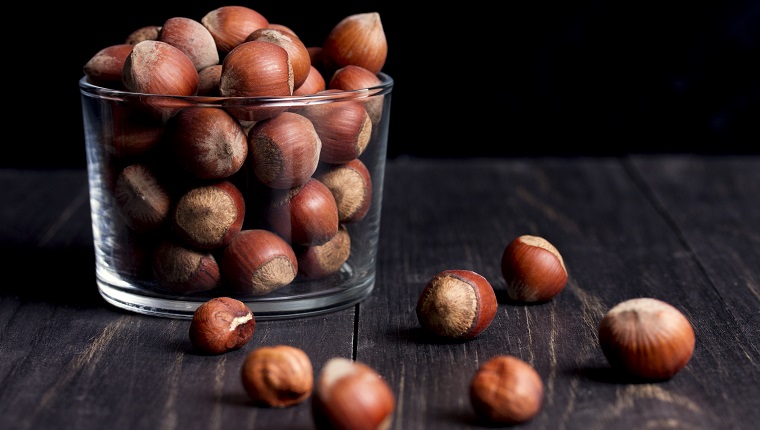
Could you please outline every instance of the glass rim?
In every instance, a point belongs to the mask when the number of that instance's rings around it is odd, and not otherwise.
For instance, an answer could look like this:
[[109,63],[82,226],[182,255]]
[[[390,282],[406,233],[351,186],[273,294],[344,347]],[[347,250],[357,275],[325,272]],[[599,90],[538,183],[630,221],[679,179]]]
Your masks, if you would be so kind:
[[89,82],[86,76],[82,76],[79,80],[80,93],[91,97],[124,101],[132,99],[149,100],[154,98],[164,100],[171,99],[192,105],[201,106],[206,105],[210,106],[251,105],[285,105],[292,106],[316,104],[355,99],[363,99],[390,93],[394,85],[392,76],[380,71],[377,75],[381,82],[375,86],[354,90],[328,90],[313,94],[301,95],[277,96],[229,97],[225,96],[175,95],[139,93],[99,86]]

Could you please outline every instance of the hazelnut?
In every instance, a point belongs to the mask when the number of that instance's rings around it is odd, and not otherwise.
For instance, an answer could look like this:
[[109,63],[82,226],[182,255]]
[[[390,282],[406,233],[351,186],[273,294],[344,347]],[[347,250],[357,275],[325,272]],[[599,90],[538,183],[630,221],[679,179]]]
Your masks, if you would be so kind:
[[389,428],[392,421],[396,402],[394,394],[387,382],[372,368],[365,364],[342,357],[334,357],[327,361],[318,375],[312,400],[312,415],[317,428],[365,430],[379,430]]
[[360,66],[376,74],[380,72],[386,61],[388,46],[381,19],[380,14],[376,12],[370,12],[350,15],[344,18],[333,27],[322,44],[322,56],[328,70],[334,70],[351,64]]
[[298,113],[306,117],[312,121],[322,143],[322,150],[320,154],[320,160],[324,162],[338,164],[347,162],[357,158],[363,153],[370,140],[372,133],[372,122],[362,102],[355,100],[346,100],[319,104],[311,104],[298,109]]
[[168,43],[155,40],[145,40],[134,45],[124,64],[123,71],[123,82],[126,88],[132,92],[150,94],[188,96],[196,94],[199,83],[199,77],[195,66],[189,57],[178,48]]
[[291,31],[283,30],[270,26],[269,27],[257,29],[248,36],[245,41],[259,40],[273,43],[283,48],[287,51],[289,60],[293,71],[293,88],[297,90],[305,81],[310,71],[311,63],[311,58],[307,49],[303,42]]
[[260,182],[268,187],[280,189],[287,189],[305,184],[316,170],[318,165],[321,148],[321,141],[311,121],[302,115],[290,112],[284,112],[274,117],[254,123],[248,133],[248,151],[250,155],[248,162],[250,169]]
[[206,179],[223,179],[231,176],[242,167],[248,154],[248,146],[246,133],[241,124],[232,116],[223,109],[212,107],[193,107],[182,109],[167,122],[166,130],[170,147],[178,162],[182,168],[197,178]]
[[189,330],[189,337],[193,346],[204,353],[216,355],[239,349],[249,342],[254,333],[256,324],[255,318],[251,310],[241,301],[228,297],[216,297],[205,302],[196,309],[193,315]]
[[178,294],[191,294],[210,290],[219,287],[221,283],[221,277],[218,263],[215,257],[210,252],[193,249],[185,246],[170,239],[164,239],[156,247],[151,257],[153,271],[158,284],[163,290]]
[[322,245],[308,246],[295,246],[294,248],[298,261],[299,275],[304,279],[322,279],[339,271],[343,265],[349,258],[351,250],[351,242],[349,233],[345,225],[341,224],[337,232],[332,238]]
[[514,239],[504,250],[501,261],[502,274],[505,280],[508,294],[511,299],[520,302],[543,302],[551,299],[561,292],[565,287],[568,277],[567,271],[562,257],[556,248],[544,238],[530,235],[523,235]]
[[[293,94],[295,96],[302,96],[315,94],[326,89],[326,83],[324,78],[320,71],[315,67],[312,64],[306,79],[302,85],[294,89]],[[300,108],[294,107],[295,111]]]
[[249,352],[243,363],[241,373],[243,386],[246,392],[255,403],[271,407],[287,407],[302,402],[311,395],[313,387],[313,370],[311,362],[307,354],[301,349],[288,345],[261,346]]
[[508,355],[498,355],[488,360],[479,367],[471,380],[470,391],[470,400],[474,410],[479,417],[491,423],[516,424],[525,422],[533,418],[541,409],[544,396],[544,388],[543,383],[539,375],[531,365],[516,357]]
[[266,221],[270,228],[292,244],[303,245],[322,245],[334,237],[339,228],[338,210],[335,200],[330,190],[319,180],[311,178],[304,185],[285,192],[280,192],[271,202],[265,213]]
[[220,248],[228,244],[241,231],[245,216],[245,204],[243,195],[233,183],[227,180],[222,180],[217,182],[191,188],[180,197],[174,207],[171,219],[173,230],[185,243],[194,248],[210,250]]
[[418,320],[424,329],[442,338],[459,339],[465,340],[474,338],[483,332],[491,323],[495,317],[497,309],[497,302],[495,293],[491,285],[484,277],[477,273],[469,270],[444,270],[431,278],[425,286],[418,300],[416,307],[416,313]]
[[223,275],[233,289],[241,294],[260,295],[267,294],[292,282],[298,272],[297,258],[291,246],[276,234],[268,230],[260,229],[244,229],[224,248],[220,263]]
[[675,307],[665,302],[652,298],[634,298],[622,302],[611,308],[603,317],[598,328],[599,344],[611,367],[636,378],[647,380],[667,380],[683,369],[691,358],[695,347],[695,335],[689,320]]
[[122,73],[125,61],[132,51],[132,45],[128,44],[118,44],[105,47],[99,51],[87,61],[83,68],[84,73],[91,84],[113,89],[123,89],[122,77]]
[[158,25],[146,25],[148,26],[141,27],[131,32],[126,38],[125,43],[132,45],[134,45],[144,40],[157,40],[158,38],[161,27]]
[[360,159],[355,159],[343,164],[327,165],[316,177],[330,189],[338,207],[339,221],[343,223],[355,223],[363,219],[368,212],[371,205],[372,195],[372,183],[369,171],[364,163]]
[[206,67],[219,63],[219,55],[214,38],[205,26],[199,22],[189,18],[183,17],[173,17],[166,20],[161,27],[158,36],[158,40],[168,43],[178,48],[188,56],[195,66],[198,72]]
[[144,163],[134,163],[121,170],[116,180],[114,191],[115,203],[125,222],[135,232],[142,233],[155,231],[164,225],[168,219],[172,203],[170,195],[153,169]]
[[267,27],[269,24],[268,20],[259,12],[248,7],[232,5],[220,7],[210,11],[202,17],[201,22],[209,31],[212,35],[216,43],[218,51],[225,55],[234,48],[244,42],[247,36],[258,28]]
[[[370,71],[360,66],[354,65],[348,65],[335,71],[327,85],[327,89],[336,89],[346,91],[351,91],[370,88],[380,86],[382,82],[378,76]],[[366,110],[374,126],[376,127],[382,117],[383,102],[384,96],[374,96],[363,101]]]
[[209,66],[199,71],[199,86],[197,92],[197,96],[216,97],[220,96],[220,86],[222,64],[218,64]]
[[[292,95],[294,87],[293,69],[287,51],[279,45],[259,40],[255,40],[240,44],[227,54],[222,63],[222,69],[220,79],[220,94],[225,97],[233,98],[238,97],[276,97]],[[239,119],[249,121],[256,121],[272,117],[287,110],[287,106],[252,106],[230,99],[224,107]]]

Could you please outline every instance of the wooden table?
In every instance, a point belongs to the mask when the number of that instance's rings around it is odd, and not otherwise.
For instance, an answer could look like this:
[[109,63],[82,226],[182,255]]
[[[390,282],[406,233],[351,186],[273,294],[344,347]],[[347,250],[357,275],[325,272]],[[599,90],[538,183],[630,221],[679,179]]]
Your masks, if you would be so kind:
[[[44,171],[0,169],[0,235],[4,278],[0,300],[0,429],[313,429],[309,401],[282,410],[251,405],[240,382],[240,368],[246,353],[260,345],[289,344],[306,350],[317,372],[331,356],[352,358],[374,367],[390,384],[397,400],[392,429],[449,429],[485,427],[475,417],[468,398],[469,381],[477,367],[495,354],[512,354],[532,364],[545,382],[545,401],[539,414],[521,429],[754,429],[760,421],[760,156],[712,157],[682,154],[593,158],[439,159],[394,158],[387,162],[376,286],[370,297],[355,307],[320,316],[258,322],[253,340],[242,349],[219,356],[196,355],[188,340],[189,321],[136,314],[115,308],[100,298],[95,285],[85,170]],[[622,300],[645,296],[661,299],[679,308],[693,324],[697,343],[691,362],[671,380],[655,383],[630,383],[611,372],[597,342],[597,324],[608,309]],[[421,329],[413,308],[425,283],[437,272],[453,268],[474,270],[491,281],[500,303],[493,324],[477,338],[466,342],[433,342]],[[502,252],[509,241],[520,234],[541,235],[561,251],[571,276],[564,290],[549,303],[521,306],[508,301],[499,265]]]

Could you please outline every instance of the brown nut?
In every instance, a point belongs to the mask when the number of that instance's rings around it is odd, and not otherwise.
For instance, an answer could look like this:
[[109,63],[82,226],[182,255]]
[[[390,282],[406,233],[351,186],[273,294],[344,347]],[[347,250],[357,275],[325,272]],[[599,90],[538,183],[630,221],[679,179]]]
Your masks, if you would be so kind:
[[248,133],[248,151],[250,155],[248,162],[251,171],[261,183],[271,188],[284,189],[303,186],[317,169],[322,143],[311,121],[302,115],[290,112],[284,112],[274,117],[259,121],[252,126]]
[[222,180],[217,182],[201,185],[191,188],[180,197],[174,206],[171,219],[173,230],[187,245],[198,249],[211,250],[220,248],[228,244],[241,231],[245,216],[245,203],[243,195],[233,183],[227,180]]
[[153,272],[160,288],[166,291],[178,294],[191,294],[215,289],[221,285],[221,277],[218,263],[215,257],[210,252],[193,249],[169,239],[165,239],[158,244],[151,257]]
[[136,163],[127,166],[120,172],[116,180],[114,191],[114,197],[116,205],[126,224],[134,231],[140,233],[153,232],[164,226],[169,218],[172,203],[170,195],[153,168],[143,163]]
[[293,70],[293,88],[297,90],[305,81],[310,72],[311,62],[311,57],[304,43],[296,36],[294,32],[273,27],[270,23],[269,27],[257,29],[248,36],[245,41],[261,40],[276,44],[286,50]]
[[220,263],[223,276],[234,290],[242,294],[259,295],[267,294],[292,282],[298,272],[298,265],[296,256],[291,246],[275,233],[262,229],[243,229],[224,249]]
[[321,279],[331,275],[339,271],[343,265],[349,258],[351,250],[351,238],[345,225],[341,224],[336,234],[328,241],[322,245],[308,246],[293,246],[298,260],[299,274],[303,279]]
[[125,43],[132,45],[134,45],[144,40],[157,40],[161,27],[158,25],[148,25],[143,27],[138,28],[131,32],[125,39]]
[[[220,79],[220,94],[225,97],[233,98],[238,97],[276,97],[292,95],[294,87],[293,69],[287,51],[279,45],[259,40],[255,40],[240,44],[227,54],[222,63],[222,69]],[[272,117],[287,110],[287,106],[250,106],[243,101],[229,100],[225,105],[226,109],[239,119],[247,121],[257,121]]]
[[[310,119],[322,143],[322,150],[320,154],[320,160],[326,163],[338,164],[347,162],[357,158],[363,153],[369,143],[372,133],[372,122],[362,102],[355,100],[346,100],[327,103],[307,105],[298,109],[298,113]],[[339,90],[326,90],[326,92],[333,92]]]
[[195,66],[198,72],[206,67],[219,63],[219,55],[214,38],[205,26],[195,20],[184,17],[173,17],[166,20],[160,28],[157,40],[168,43],[178,48],[188,56]]
[[239,121],[224,110],[216,107],[193,107],[182,109],[168,121],[165,129],[167,133],[168,143],[180,166],[197,178],[206,179],[223,179],[231,176],[241,169],[248,154],[248,146],[246,133]]
[[188,96],[196,94],[199,83],[199,77],[195,66],[189,57],[178,48],[168,43],[155,40],[145,40],[134,45],[124,64],[123,71],[123,84],[131,92],[150,94]]
[[508,355],[498,355],[488,360],[479,367],[471,380],[470,391],[470,398],[473,408],[478,416],[488,422],[497,423],[516,424],[525,422],[533,418],[541,409],[544,396],[544,387],[540,376],[532,366],[516,357]]
[[261,346],[249,352],[243,363],[241,371],[242,383],[246,392],[254,402],[265,406],[281,408],[291,406],[303,401],[311,395],[313,387],[313,370],[311,362],[307,354],[301,349],[288,345]]
[[132,45],[128,44],[118,44],[105,47],[99,51],[87,61],[83,68],[84,73],[87,77],[87,81],[95,85],[113,89],[123,89],[122,77],[122,73],[125,61],[132,51]]
[[327,36],[322,46],[322,57],[327,69],[334,70],[351,64],[361,66],[376,74],[380,72],[386,61],[388,46],[381,19],[380,14],[376,12],[368,12],[349,15],[336,24]]
[[217,64],[205,68],[199,71],[199,85],[197,95],[200,96],[216,97],[220,96],[220,84],[222,64]]
[[334,237],[338,230],[339,225],[337,204],[330,190],[319,180],[311,178],[304,185],[288,191],[281,191],[271,202],[265,213],[266,221],[270,228],[290,243],[298,245],[322,245]]
[[513,300],[521,302],[542,302],[550,300],[563,290],[567,282],[568,274],[562,257],[556,248],[544,238],[531,235],[523,235],[516,238],[505,248],[501,261],[502,274],[505,280],[509,297]]
[[268,20],[259,12],[248,7],[232,5],[220,7],[210,11],[202,17],[201,22],[209,31],[212,35],[216,43],[218,49],[222,54],[226,54],[234,48],[244,42],[247,36],[252,32],[259,28],[267,27],[269,24]]
[[695,334],[689,320],[675,307],[665,302],[652,298],[634,298],[622,302],[611,308],[601,320],[598,330],[599,343],[604,354],[613,369],[625,372],[630,376],[646,380],[666,380],[671,378],[687,365],[693,354],[695,346]]
[[[335,71],[330,80],[327,86],[328,89],[335,89],[347,91],[351,91],[370,88],[380,86],[382,82],[378,76],[370,71],[360,66],[354,65],[348,65]],[[373,126],[377,126],[382,117],[383,102],[384,98],[381,94],[380,96],[374,96],[363,101],[366,110],[372,121]]]
[[471,339],[481,334],[491,323],[495,317],[497,309],[497,302],[494,290],[491,285],[484,277],[477,273],[469,270],[444,270],[431,278],[425,286],[419,298],[415,309],[418,320],[423,328],[431,333],[440,337],[461,340]]
[[[312,64],[306,79],[302,85],[294,89],[293,94],[295,96],[302,96],[315,94],[326,89],[326,82],[320,71],[315,67]],[[292,108],[296,111],[299,107]]]
[[189,337],[193,346],[204,353],[216,355],[239,349],[250,341],[254,333],[256,324],[255,318],[251,310],[241,301],[228,297],[216,297],[205,302],[198,307],[193,315],[189,330]]
[[359,159],[355,159],[343,164],[327,165],[316,177],[330,189],[338,207],[339,221],[343,223],[355,223],[361,221],[367,214],[371,205],[372,197],[372,183],[370,174],[365,164]]
[[364,430],[380,430],[390,428],[396,403],[394,394],[387,382],[372,368],[365,364],[340,357],[333,357],[326,362],[319,373],[312,398],[312,415],[317,428]]

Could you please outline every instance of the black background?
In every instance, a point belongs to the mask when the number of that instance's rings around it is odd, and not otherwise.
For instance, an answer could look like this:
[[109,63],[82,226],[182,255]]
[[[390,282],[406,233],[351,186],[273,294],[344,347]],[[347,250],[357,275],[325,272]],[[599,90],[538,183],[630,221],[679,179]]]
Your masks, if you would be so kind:
[[384,71],[394,78],[388,157],[407,155],[435,157],[542,155],[601,155],[655,152],[760,153],[760,2],[745,0],[714,2],[542,1],[445,4],[383,1],[329,2],[265,1],[230,3],[221,1],[190,2],[133,0],[82,7],[65,1],[53,6],[28,4],[6,19],[16,28],[7,38],[9,61],[5,61],[10,96],[5,105],[6,130],[2,166],[30,168],[82,167],[86,165],[78,84],[85,62],[104,46],[121,43],[132,30],[179,15],[200,20],[207,12],[222,5],[239,4],[254,8],[273,22],[288,25],[309,46],[318,46],[336,23],[349,14],[379,11],[390,49]]

